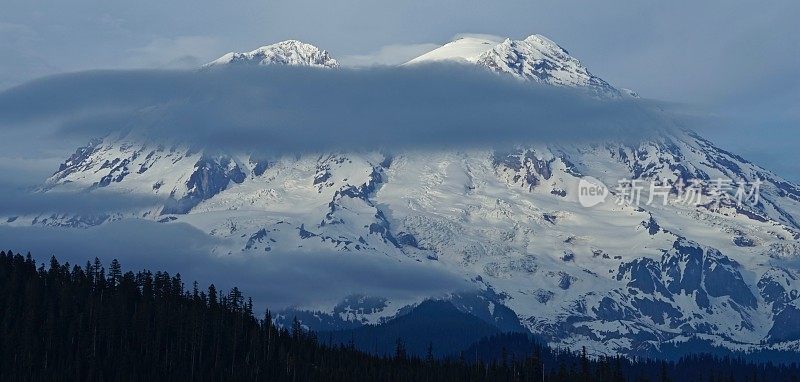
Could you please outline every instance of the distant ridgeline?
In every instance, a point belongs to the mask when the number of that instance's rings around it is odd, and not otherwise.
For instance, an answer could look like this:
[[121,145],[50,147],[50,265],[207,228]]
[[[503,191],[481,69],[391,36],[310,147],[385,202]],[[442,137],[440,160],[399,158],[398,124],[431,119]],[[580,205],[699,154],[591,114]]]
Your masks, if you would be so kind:
[[[635,360],[619,357],[588,358],[585,353],[546,348],[526,333],[502,333],[443,302],[430,301],[384,324],[319,334],[305,331],[296,319],[290,328],[276,326],[269,311],[260,319],[255,317],[253,303],[237,287],[224,294],[212,285],[201,292],[196,283],[187,291],[179,274],[146,271],[125,272],[115,259],[106,269],[97,258],[83,267],[60,263],[54,258],[38,266],[29,253],[27,257],[0,251],[0,380],[406,380],[410,381],[455,380],[581,381],[689,381],[798,381],[800,366],[793,364],[756,363],[744,357],[688,356],[676,361]],[[462,340],[456,340],[445,329],[462,334]],[[439,317],[438,321],[425,321],[425,317]],[[467,343],[474,335],[483,337]]]

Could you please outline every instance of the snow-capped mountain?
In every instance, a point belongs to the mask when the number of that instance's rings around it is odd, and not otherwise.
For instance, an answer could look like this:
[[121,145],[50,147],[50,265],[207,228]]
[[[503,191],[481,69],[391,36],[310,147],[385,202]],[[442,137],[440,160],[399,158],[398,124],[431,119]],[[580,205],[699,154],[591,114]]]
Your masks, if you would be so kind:
[[[666,132],[639,144],[603,143],[520,146],[507,152],[473,149],[460,151],[372,153],[340,152],[281,156],[263,152],[219,154],[125,136],[108,136],[77,150],[44,185],[41,191],[109,189],[162,197],[168,202],[125,214],[90,216],[42,215],[8,217],[5,224],[22,225],[92,226],[130,215],[162,222],[185,222],[234,244],[217,253],[272,253],[299,249],[344,251],[396,260],[442,265],[476,285],[477,295],[451,295],[456,305],[489,321],[500,320],[498,305],[510,308],[526,328],[560,346],[586,346],[600,352],[629,352],[697,338],[734,349],[800,349],[800,242],[800,187],[688,131]],[[633,92],[617,89],[592,74],[560,46],[537,34],[520,41],[463,38],[410,61],[458,60],[527,80],[560,86],[581,86],[612,98]],[[322,50],[291,40],[246,53],[226,55],[210,64],[241,62],[335,67],[337,63]],[[350,298],[324,312],[329,319],[376,323],[420,301],[394,301],[376,295]],[[667,184],[671,198],[664,203],[614,203],[627,189],[614,187],[622,180]],[[611,188],[610,200],[587,209],[580,202],[580,182],[590,175]],[[730,189],[703,189],[704,203],[681,203],[688,190],[679,186],[696,179],[711,183],[716,179],[727,179]],[[737,186],[759,184],[759,199],[737,204]]]
[[618,96],[622,93],[602,79],[592,74],[575,58],[569,55],[567,51],[546,37],[536,34],[521,40],[506,39],[500,42],[486,38],[474,37],[463,37],[414,59],[410,60],[407,64],[418,64],[426,62],[452,60],[477,64],[491,69],[499,73],[509,74],[518,78],[552,85],[587,88],[605,96]]
[[205,67],[209,67],[234,64],[241,65],[288,65],[303,66],[335,68],[339,66],[338,62],[330,56],[328,52],[320,49],[315,46],[295,40],[288,40],[274,44],[260,47],[252,51],[243,53],[233,52],[228,53],[217,59],[205,65]]

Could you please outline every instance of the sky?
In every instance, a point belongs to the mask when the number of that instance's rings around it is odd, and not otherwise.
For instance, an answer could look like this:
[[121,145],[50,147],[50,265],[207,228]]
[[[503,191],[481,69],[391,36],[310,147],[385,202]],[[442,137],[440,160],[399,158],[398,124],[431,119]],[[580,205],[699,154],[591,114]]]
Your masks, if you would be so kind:
[[[669,104],[695,118],[703,134],[724,147],[789,179],[800,182],[797,148],[800,138],[800,28],[795,18],[800,14],[800,2],[795,0],[757,1],[625,1],[561,0],[544,1],[426,0],[239,0],[232,2],[209,0],[146,0],[122,2],[101,0],[3,0],[0,20],[0,123],[0,189],[6,197],[0,211],[63,203],[56,196],[46,200],[8,191],[39,183],[88,137],[119,121],[146,121],[147,115],[129,113],[133,107],[160,97],[187,98],[193,89],[185,86],[187,74],[169,70],[195,68],[230,51],[246,51],[287,39],[298,39],[326,50],[346,67],[400,64],[464,34],[485,34],[519,39],[540,33],[559,43],[595,74],[616,86],[632,89],[656,105]],[[141,235],[162,233],[145,222],[125,222],[75,235],[31,227],[23,230],[0,228],[0,239],[13,240],[43,254],[57,242],[76,258],[87,252],[115,253],[133,263],[186,271],[196,278],[208,278],[220,263],[188,260],[180,255],[143,258],[105,237],[125,238],[139,244]],[[365,72],[389,89],[403,83],[407,91],[424,89],[433,97],[445,90],[457,95],[462,108],[437,115],[443,120],[478,110],[467,87],[517,92],[521,100],[541,102],[536,89],[496,88],[512,85],[483,82],[481,75],[462,73],[467,86],[445,76],[430,82],[410,71],[399,73],[377,68]],[[574,128],[562,131],[569,135],[613,121],[624,121],[630,125],[658,125],[658,119],[645,108],[617,104],[601,116],[592,102],[567,92],[545,100],[575,112]],[[235,111],[250,93],[265,97],[292,91],[291,82],[271,83],[271,91],[259,94],[259,79],[253,78],[249,86],[217,88],[238,95],[240,102],[223,105],[210,98],[194,131]],[[416,269],[383,270],[378,264],[345,263],[333,265],[319,259],[320,269],[341,269],[331,277],[342,279],[361,273],[404,276],[419,273]],[[181,226],[143,250],[156,253],[177,247],[167,237],[187,239],[185,250],[197,254],[200,234]],[[361,121],[339,137],[357,139],[381,109],[394,103],[391,95],[369,98],[374,110],[355,114]],[[226,265],[230,272],[213,276],[242,282],[257,290],[261,280],[283,274],[259,273],[236,277],[249,269],[260,268],[246,262]],[[442,97],[419,100],[403,118],[428,118],[436,112],[429,107],[445,105]],[[339,81],[359,83],[347,72],[322,75],[315,84],[303,84],[304,94]],[[359,91],[348,94],[326,94],[337,103],[326,105],[325,99],[310,100],[334,115],[343,102],[359,101]],[[244,137],[264,115],[240,115],[233,125]],[[315,273],[293,274],[294,262],[285,261],[284,272],[304,285],[325,288],[312,280]],[[172,102],[158,114],[176,118],[197,112]],[[72,205],[96,208],[114,203],[113,197],[74,200]],[[389,128],[377,135],[387,142],[414,143]],[[206,74],[195,86],[214,86],[225,80],[224,74]],[[497,137],[507,139],[526,132],[509,123]],[[65,105],[82,106],[85,113],[67,119],[61,110]],[[157,133],[175,137],[169,125],[153,124]],[[101,72],[74,73],[100,69],[126,70],[109,78]],[[446,137],[447,129],[425,139],[437,145]],[[266,289],[259,296],[272,303],[283,303]],[[36,109],[24,100],[38,88]],[[505,103],[495,107],[527,112],[518,105]],[[116,87],[146,91],[102,93]],[[423,285],[423,289],[452,287],[456,280],[442,285]],[[286,147],[302,148],[302,141],[289,141]],[[326,130],[313,133],[324,145]],[[36,78],[73,72],[33,83]],[[219,141],[218,137],[207,135],[203,139]],[[132,206],[149,200],[131,200]],[[488,121],[475,119],[476,127]],[[122,99],[119,94],[136,95]]]
[[[239,0],[235,3],[206,0],[111,2],[100,0],[4,0],[0,21],[0,90],[46,74],[102,68],[192,68],[232,51],[245,51],[286,39],[300,39],[327,50],[345,65],[396,64],[419,55],[463,33],[482,33],[519,39],[534,33],[546,35],[567,49],[591,70],[614,85],[633,89],[646,98],[683,103],[715,117],[706,134],[719,144],[790,179],[800,182],[800,168],[795,153],[799,139],[800,105],[800,29],[795,20],[800,11],[800,2],[789,0],[765,1],[683,1],[550,1],[410,0],[406,1],[366,0]],[[31,166],[46,165],[40,158],[26,158]],[[67,147],[52,147],[53,156],[63,155]]]

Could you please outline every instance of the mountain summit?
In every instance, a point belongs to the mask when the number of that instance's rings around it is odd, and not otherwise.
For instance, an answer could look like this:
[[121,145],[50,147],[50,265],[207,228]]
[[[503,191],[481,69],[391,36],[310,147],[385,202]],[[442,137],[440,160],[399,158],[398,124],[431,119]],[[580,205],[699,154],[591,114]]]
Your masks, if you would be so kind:
[[518,78],[551,85],[587,88],[601,95],[615,97],[620,96],[622,93],[602,79],[594,75],[566,50],[548,38],[538,34],[534,34],[522,40],[506,39],[499,41],[486,37],[465,37],[457,39],[441,47],[411,60],[405,65],[446,61],[463,62],[480,65],[501,73],[509,74]]
[[407,62],[406,65],[440,61],[459,61],[469,63],[475,63],[481,55],[503,41],[497,40],[490,36],[467,36],[458,38],[438,48],[428,52]]
[[330,56],[328,52],[320,49],[313,45],[295,40],[288,40],[281,42],[261,47],[252,51],[243,53],[231,52],[205,65],[207,67],[232,64],[259,65],[286,65],[320,67],[335,68],[339,66],[338,62]]

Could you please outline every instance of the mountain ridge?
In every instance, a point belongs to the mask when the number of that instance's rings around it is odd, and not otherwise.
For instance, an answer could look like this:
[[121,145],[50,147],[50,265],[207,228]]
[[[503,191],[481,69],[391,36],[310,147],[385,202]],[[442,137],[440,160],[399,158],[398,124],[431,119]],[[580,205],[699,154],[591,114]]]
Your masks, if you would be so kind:
[[281,65],[304,66],[334,68],[339,67],[339,63],[329,55],[327,51],[320,49],[313,45],[296,40],[287,40],[280,42],[260,47],[252,51],[243,53],[235,52],[228,53],[215,60],[203,66],[207,68],[224,65],[238,64],[251,65]]

